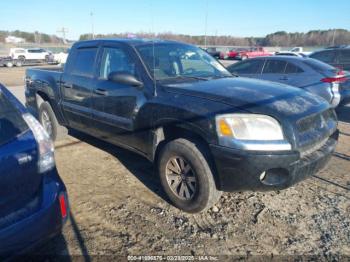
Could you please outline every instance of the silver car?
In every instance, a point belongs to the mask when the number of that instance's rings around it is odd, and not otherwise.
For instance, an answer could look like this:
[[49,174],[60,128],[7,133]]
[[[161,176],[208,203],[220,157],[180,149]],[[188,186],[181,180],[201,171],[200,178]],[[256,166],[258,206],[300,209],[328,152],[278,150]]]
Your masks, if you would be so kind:
[[327,100],[333,107],[337,107],[341,99],[339,87],[343,82],[347,80],[345,75],[343,75],[342,71],[320,61],[310,58],[287,56],[275,56],[273,57],[262,57],[250,59],[232,65],[227,68],[230,72],[239,76],[259,79],[282,83],[304,89]]

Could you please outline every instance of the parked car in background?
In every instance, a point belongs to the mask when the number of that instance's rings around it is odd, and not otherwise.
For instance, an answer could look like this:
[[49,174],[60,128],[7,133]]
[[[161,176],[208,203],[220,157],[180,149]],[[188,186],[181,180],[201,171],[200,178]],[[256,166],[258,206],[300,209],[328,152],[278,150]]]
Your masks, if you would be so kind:
[[336,113],[325,100],[297,88],[272,82],[233,77],[218,61],[198,47],[173,41],[138,39],[108,39],[76,42],[73,46],[63,71],[33,68],[26,71],[26,105],[41,121],[54,138],[60,125],[73,128],[133,151],[155,163],[165,192],[173,204],[182,210],[193,213],[202,211],[214,205],[219,199],[222,191],[263,190],[274,190],[286,188],[317,172],[325,166],[334,151],[338,137]]
[[53,56],[51,52],[41,48],[31,48],[27,49],[23,48],[11,48],[10,51],[9,56],[11,56],[13,60],[18,60],[22,62],[22,64],[26,63],[35,62],[52,62],[53,60]]
[[294,53],[294,54],[306,56],[312,53],[313,52],[310,52],[304,51],[303,47],[295,47],[291,49],[286,51],[282,51],[282,52],[287,53]]
[[343,70],[350,71],[350,47],[348,46],[339,46],[341,47],[336,47],[330,48],[332,47],[323,50],[317,51],[309,55],[309,57],[319,60],[326,63]]
[[276,52],[275,55],[278,56],[287,56],[302,57],[307,57],[307,56],[301,53],[297,53],[285,51],[279,51],[281,52]]
[[8,56],[4,57],[0,57],[0,66],[2,67],[6,66],[4,67],[8,67],[10,68],[14,66],[14,59],[13,61],[12,57]]
[[249,48],[238,48],[229,50],[225,55],[225,53],[221,55],[221,58],[224,59],[232,59],[245,60],[245,59],[257,57],[262,56],[269,56],[274,54],[270,52],[269,52],[262,47],[253,47]]
[[55,165],[53,143],[46,132],[39,123],[25,108],[4,86],[0,85],[0,260],[21,254],[48,240],[60,232],[68,217],[68,201],[65,187],[58,175]]
[[212,56],[217,59],[220,59],[220,56],[221,52],[215,47],[208,47],[206,50],[206,52],[210,54]]
[[54,62],[55,62],[59,64],[65,64],[68,57],[69,50],[68,52],[68,50],[65,52],[55,53],[54,56],[54,60],[53,58]]
[[346,80],[344,73],[340,70],[329,65],[314,59],[288,56],[274,56],[270,57],[264,57],[251,59],[231,65],[227,69],[232,73],[246,77],[278,82],[303,89],[324,98],[326,100],[334,107],[338,106],[341,99],[339,89],[339,85]]

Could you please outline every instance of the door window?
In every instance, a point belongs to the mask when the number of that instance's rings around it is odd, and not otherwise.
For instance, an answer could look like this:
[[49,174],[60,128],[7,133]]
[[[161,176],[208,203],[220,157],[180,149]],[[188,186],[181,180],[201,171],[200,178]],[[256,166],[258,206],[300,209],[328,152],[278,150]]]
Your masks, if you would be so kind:
[[287,62],[278,60],[268,60],[265,65],[265,66],[263,70],[263,74],[283,74],[287,65]]
[[340,52],[339,59],[339,63],[344,64],[342,63],[346,64],[350,63],[350,49],[346,50],[341,50]]
[[317,59],[326,63],[333,63],[335,58],[335,51],[331,50],[325,50],[327,51],[322,51],[315,53],[309,56],[312,58]]
[[120,48],[104,48],[102,59],[99,76],[103,79],[108,79],[108,75],[113,72],[127,73],[130,74],[135,75],[135,64],[124,50]]
[[243,74],[256,74],[260,73],[264,62],[264,60],[248,60],[243,62],[242,62],[232,66],[227,69],[232,73]]
[[85,48],[77,49],[76,52],[76,58],[75,56],[73,67],[72,74],[77,75],[90,77],[94,75],[93,74],[95,59],[97,52],[97,48],[93,47],[95,48]]
[[301,73],[304,71],[301,68],[291,63],[288,63],[285,70],[285,74],[292,74]]

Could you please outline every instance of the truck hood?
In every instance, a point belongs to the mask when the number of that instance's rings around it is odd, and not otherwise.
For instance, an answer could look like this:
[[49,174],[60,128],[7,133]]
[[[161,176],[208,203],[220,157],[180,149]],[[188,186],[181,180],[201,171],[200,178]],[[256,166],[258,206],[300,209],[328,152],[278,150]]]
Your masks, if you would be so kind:
[[190,96],[197,97],[227,104],[233,107],[235,112],[237,110],[253,113],[267,114],[281,119],[284,117],[298,119],[308,114],[319,112],[328,108],[328,104],[324,99],[307,92],[301,89],[278,83],[241,77],[235,78],[228,78],[206,81],[201,81],[181,83],[175,83],[164,85],[165,91]]

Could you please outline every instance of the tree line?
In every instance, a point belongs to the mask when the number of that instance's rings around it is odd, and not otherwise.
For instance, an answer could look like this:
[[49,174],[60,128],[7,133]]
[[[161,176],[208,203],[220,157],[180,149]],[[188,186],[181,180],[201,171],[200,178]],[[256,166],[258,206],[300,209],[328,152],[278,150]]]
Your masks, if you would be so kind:
[[[136,33],[125,33],[103,34],[99,34],[95,35],[95,38],[109,38],[113,37],[122,38],[133,36],[136,36],[142,38],[151,38],[166,39],[180,41],[198,45],[205,45],[210,46],[210,45],[233,46],[278,46],[282,47],[301,46],[319,46],[342,45],[350,44],[350,31],[343,29],[331,29],[329,30],[313,30],[306,33],[289,33],[285,31],[280,31],[267,35],[264,37],[237,37],[225,35],[226,36],[207,36],[201,35],[195,36],[180,34],[176,34],[169,32],[155,34],[144,32]],[[80,40],[85,40],[93,38],[91,34],[84,34],[80,36]]]

